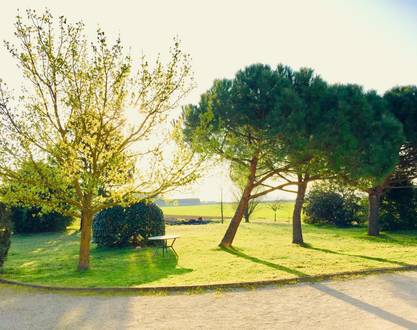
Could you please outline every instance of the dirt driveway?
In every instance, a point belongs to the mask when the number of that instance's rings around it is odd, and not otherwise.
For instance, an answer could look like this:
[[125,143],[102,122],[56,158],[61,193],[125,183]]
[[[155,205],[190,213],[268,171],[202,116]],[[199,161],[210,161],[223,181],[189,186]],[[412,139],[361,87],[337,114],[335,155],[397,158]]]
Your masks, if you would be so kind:
[[214,292],[196,295],[183,294],[164,296],[81,296],[62,294],[43,293],[0,286],[0,329],[130,329],[338,329],[417,329],[417,272],[406,272],[373,276],[345,281],[334,281],[310,284],[303,284],[278,288],[268,288],[218,293]]

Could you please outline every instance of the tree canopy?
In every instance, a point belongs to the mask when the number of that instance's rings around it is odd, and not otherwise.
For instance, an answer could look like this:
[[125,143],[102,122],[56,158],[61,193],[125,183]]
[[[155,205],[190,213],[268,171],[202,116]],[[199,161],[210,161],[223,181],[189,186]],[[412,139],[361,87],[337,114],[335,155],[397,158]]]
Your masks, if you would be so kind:
[[[184,135],[185,141],[191,145],[194,150],[200,153],[230,162],[241,173],[247,176],[241,199],[221,245],[225,247],[230,246],[250,200],[259,197],[277,189],[287,186],[287,183],[271,186],[268,182],[275,174],[288,167],[284,158],[281,145],[279,139],[271,139],[271,128],[275,119],[280,97],[285,97],[287,81],[279,79],[275,71],[268,65],[256,64],[239,71],[233,79],[216,80],[211,88],[201,96],[199,105],[186,105],[183,110],[185,120]],[[257,193],[252,193],[255,188]]]
[[[215,81],[213,87],[203,94],[198,105],[189,105],[184,108],[185,120],[184,136],[196,151],[228,160],[233,166],[242,168],[248,179],[238,208],[221,244],[224,248],[230,246],[249,200],[278,189],[298,193],[293,216],[293,243],[303,244],[301,228],[301,210],[308,183],[314,180],[341,177],[356,181],[379,182],[394,168],[398,157],[397,149],[402,142],[401,124],[386,109],[383,99],[373,91],[366,92],[358,85],[329,85],[310,69],[293,70],[280,64],[276,69],[258,63],[238,72],[234,79]],[[262,188],[260,192],[252,193],[256,189]]]
[[384,94],[384,98],[387,104],[389,111],[402,123],[403,127],[405,140],[399,152],[399,163],[395,170],[395,171],[390,180],[391,184],[396,184],[401,181],[405,181],[412,182],[417,176],[417,86],[403,86],[401,87],[395,87]]
[[[384,207],[388,205],[387,201],[390,197],[401,200],[402,193],[407,198],[410,194],[410,186],[417,177],[417,90],[417,86],[398,86],[387,91],[384,95],[385,104],[389,112],[396,117],[402,126],[404,134],[403,140],[401,144],[395,144],[396,150],[394,151],[398,161],[395,167],[388,171],[380,182],[372,182],[367,181],[367,185],[362,185],[368,193],[369,201],[368,234],[374,236],[379,235],[380,226],[379,221],[380,206],[383,195],[385,200]],[[384,136],[385,145],[389,147],[391,141],[389,136]],[[384,227],[388,229],[387,220],[387,215],[385,211],[384,216]],[[403,189],[400,191],[390,192],[391,188],[396,190]],[[396,216],[393,214],[393,220]]]
[[[352,184],[368,194],[368,202],[369,206],[368,217],[368,234],[374,236],[379,235],[380,227],[379,218],[381,199],[384,193],[389,193],[390,188],[401,189],[401,185],[405,182],[411,183],[417,176],[417,144],[415,131],[416,125],[417,103],[416,90],[416,86],[405,86],[401,87],[395,87],[385,93],[382,98],[374,93],[367,96],[372,101],[371,103],[376,109],[377,118],[372,120],[368,120],[371,124],[368,131],[371,133],[367,138],[372,147],[370,154],[376,156],[376,164],[381,166],[379,176],[367,177],[358,180]],[[371,141],[375,138],[375,142]]]
[[283,145],[285,156],[290,168],[285,174],[280,176],[288,183],[293,183],[296,187],[297,196],[293,214],[293,243],[303,244],[301,226],[301,212],[308,183],[312,181],[342,177],[352,180],[359,180],[379,182],[393,169],[398,159],[397,151],[402,141],[401,125],[386,109],[382,98],[373,91],[364,92],[362,87],[353,84],[343,85],[339,84],[331,85],[327,84],[310,69],[303,69],[296,71],[287,68],[279,72],[289,81],[293,95],[292,100],[282,104],[288,112],[285,118],[280,117],[274,118],[279,121],[274,125],[275,133]]

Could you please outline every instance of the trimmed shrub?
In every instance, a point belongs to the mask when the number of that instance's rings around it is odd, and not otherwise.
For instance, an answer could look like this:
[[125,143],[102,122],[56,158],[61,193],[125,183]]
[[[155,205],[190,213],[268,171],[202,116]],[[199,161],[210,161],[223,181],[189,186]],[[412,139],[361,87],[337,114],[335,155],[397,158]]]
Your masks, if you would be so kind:
[[398,184],[398,188],[389,189],[383,196],[381,200],[380,213],[380,225],[382,230],[408,230],[417,229],[417,189],[403,187],[412,186],[412,183],[406,181]]
[[304,209],[306,223],[315,224],[331,224],[340,227],[349,227],[364,222],[360,215],[361,208],[360,203],[360,199],[350,192],[341,192],[333,191],[319,187],[309,192],[306,198],[306,201]]
[[7,256],[10,245],[11,227],[10,217],[10,213],[9,211],[4,204],[0,203],[0,269],[1,269]]
[[19,233],[28,233],[51,232],[57,232],[66,230],[67,226],[70,225],[73,220],[71,217],[65,216],[59,213],[55,212],[44,214],[40,213],[39,209],[34,207],[30,208],[17,207],[13,207],[11,213],[11,219],[13,224],[14,232]]
[[153,203],[144,202],[140,202],[125,208],[117,206],[103,210],[96,215],[93,222],[93,241],[100,247],[119,247],[123,246],[147,244],[147,239],[152,236],[165,235],[165,224],[162,210],[158,206]]

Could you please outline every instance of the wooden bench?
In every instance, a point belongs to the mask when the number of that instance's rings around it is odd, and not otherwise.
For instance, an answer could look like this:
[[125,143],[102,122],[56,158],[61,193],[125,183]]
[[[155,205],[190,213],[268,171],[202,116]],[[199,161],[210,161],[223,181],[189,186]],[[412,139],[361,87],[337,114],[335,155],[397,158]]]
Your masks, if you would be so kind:
[[[159,236],[149,237],[148,240],[151,241],[162,241],[162,246],[158,248],[162,248],[162,255],[164,256],[167,251],[168,253],[168,248],[170,248],[178,258],[178,255],[175,250],[173,246],[177,238],[181,237],[177,235],[162,235],[164,236]],[[169,245],[168,242],[168,241],[171,241]]]

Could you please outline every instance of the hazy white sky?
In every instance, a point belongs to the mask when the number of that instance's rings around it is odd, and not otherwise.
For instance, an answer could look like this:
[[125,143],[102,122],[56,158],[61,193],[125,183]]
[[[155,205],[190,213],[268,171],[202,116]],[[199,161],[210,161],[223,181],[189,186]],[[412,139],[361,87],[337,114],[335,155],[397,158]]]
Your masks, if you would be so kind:
[[[109,1],[105,0],[74,0],[70,1],[44,0],[3,0],[0,13],[0,39],[13,39],[13,24],[18,8],[23,10],[27,8],[40,9],[47,7],[56,15],[64,15],[71,20],[83,20],[92,34],[98,26],[112,36],[120,35],[124,44],[130,47],[132,56],[144,53],[151,57],[160,52],[165,54],[175,35],[182,40],[184,50],[191,54],[197,87],[184,103],[196,102],[200,94],[210,87],[215,78],[232,77],[236,71],[245,66],[257,62],[275,65],[282,62],[295,68],[308,65],[329,82],[353,82],[363,85],[368,89],[375,89],[381,93],[395,85],[417,84],[417,0],[265,0],[248,1],[242,0],[212,0],[208,1],[184,0],[154,0],[150,1],[128,0]],[[222,184],[226,199],[231,198],[226,169],[219,168],[212,171],[201,183],[190,189],[188,194],[182,192],[177,195],[197,196],[205,200],[218,200]],[[18,84],[19,78],[15,64],[5,50],[0,48],[0,77],[13,86]]]

